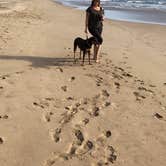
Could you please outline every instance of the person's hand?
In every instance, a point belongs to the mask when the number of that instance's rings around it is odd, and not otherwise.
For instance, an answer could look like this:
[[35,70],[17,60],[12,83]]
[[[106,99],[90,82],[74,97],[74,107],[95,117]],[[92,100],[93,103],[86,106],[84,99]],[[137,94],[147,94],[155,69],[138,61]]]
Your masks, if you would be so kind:
[[102,21],[106,20],[105,19],[104,15],[102,18]]

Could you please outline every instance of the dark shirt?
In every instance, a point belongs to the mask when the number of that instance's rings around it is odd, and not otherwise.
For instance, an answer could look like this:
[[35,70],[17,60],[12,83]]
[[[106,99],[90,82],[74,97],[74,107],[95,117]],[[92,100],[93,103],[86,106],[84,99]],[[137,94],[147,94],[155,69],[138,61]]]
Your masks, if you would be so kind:
[[91,28],[99,28],[103,26],[102,22],[103,20],[104,11],[103,8],[99,8],[101,9],[98,11],[94,9],[92,8],[94,7],[89,7],[86,11],[89,15],[88,23],[88,27]]

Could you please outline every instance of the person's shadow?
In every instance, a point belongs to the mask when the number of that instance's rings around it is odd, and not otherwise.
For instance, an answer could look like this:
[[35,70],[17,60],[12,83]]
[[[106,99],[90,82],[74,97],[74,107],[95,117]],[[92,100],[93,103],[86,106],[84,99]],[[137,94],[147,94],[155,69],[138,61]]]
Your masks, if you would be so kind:
[[46,57],[41,57],[31,56],[27,56],[23,55],[23,56],[5,55],[0,55],[0,60],[14,60],[27,61],[31,62],[31,65],[30,66],[37,68],[39,67],[46,68],[50,66],[73,66],[74,62],[73,58],[69,57],[62,58]]

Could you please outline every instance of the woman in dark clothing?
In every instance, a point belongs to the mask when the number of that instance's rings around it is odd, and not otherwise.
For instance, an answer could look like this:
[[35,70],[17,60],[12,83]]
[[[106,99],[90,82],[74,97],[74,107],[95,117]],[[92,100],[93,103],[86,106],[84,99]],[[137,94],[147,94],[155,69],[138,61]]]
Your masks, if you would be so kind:
[[94,46],[94,59],[97,63],[98,61],[98,54],[101,43],[102,45],[103,40],[102,36],[101,36],[103,28],[103,19],[104,11],[102,7],[100,5],[100,0],[92,0],[91,6],[86,10],[86,18],[85,29],[85,33],[88,33],[88,29],[89,31],[92,35],[93,36],[96,38],[96,44]]

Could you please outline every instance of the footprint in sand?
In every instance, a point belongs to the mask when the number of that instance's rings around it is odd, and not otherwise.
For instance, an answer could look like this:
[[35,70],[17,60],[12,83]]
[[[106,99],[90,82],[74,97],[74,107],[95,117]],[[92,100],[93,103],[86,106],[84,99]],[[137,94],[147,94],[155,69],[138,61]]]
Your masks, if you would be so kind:
[[53,140],[53,141],[57,142],[56,143],[60,141],[61,128],[58,128],[53,131],[50,132],[52,133],[50,133]]
[[120,64],[127,64],[127,62],[123,61],[121,61]]
[[87,105],[90,100],[89,98],[85,97],[81,100],[81,104],[86,105]]
[[61,115],[63,116],[59,122],[60,123],[63,125],[70,122],[74,117],[74,115],[78,112],[78,108],[76,107],[69,106],[71,107],[67,106],[69,107],[65,107],[65,109],[69,110]]
[[69,151],[67,154],[69,154],[71,156],[75,155],[77,149],[76,145],[72,144],[71,146],[70,144]]
[[15,74],[22,74],[26,72],[24,71],[17,71],[19,72],[15,72]]
[[89,119],[87,118],[86,117],[83,121],[84,125],[88,124],[89,123]]
[[63,73],[63,69],[60,67],[56,68],[61,72]]
[[4,142],[4,141],[2,137],[0,137],[0,144],[3,144]]
[[67,90],[67,86],[62,86],[61,88],[65,93]]
[[36,102],[33,102],[33,105],[39,107],[43,109],[45,108],[43,105]]
[[43,120],[46,122],[50,122],[51,120],[51,116],[54,114],[52,112],[48,112],[43,115]]
[[110,130],[108,130],[104,132],[104,134],[107,138],[111,137],[112,134]]
[[122,75],[126,77],[132,77],[134,76],[129,73],[125,72],[122,74]]
[[146,97],[142,95],[138,92],[133,92],[133,93],[135,96],[137,101],[140,101],[141,99],[145,99]]
[[128,69],[132,69],[132,67],[130,66],[125,67]]
[[73,76],[68,80],[71,82],[75,80],[75,77]]
[[102,90],[101,93],[101,95],[105,97],[109,97],[110,95],[107,90]]
[[107,102],[104,102],[103,106],[106,107],[111,106],[111,102],[109,101],[105,101]]
[[114,163],[116,160],[117,159],[117,155],[115,150],[112,146],[108,146],[107,150],[108,152],[108,157],[107,158],[108,162]]
[[118,82],[114,82],[114,86],[115,85],[117,89],[120,89],[120,83]]
[[144,87],[138,87],[138,90],[143,91],[150,92],[148,93],[154,94],[154,91],[150,90],[151,89],[147,89]]
[[96,166],[101,166],[108,165],[108,163],[103,161],[98,161]]
[[0,78],[4,80],[5,79],[11,76],[9,75],[3,75],[5,76],[0,76]]
[[117,72],[112,72],[113,79],[114,78],[119,80],[124,79],[122,75],[121,77],[121,75],[116,73]]
[[75,100],[73,99],[75,98],[70,96],[65,99],[69,101]]
[[149,87],[155,88],[157,86],[150,84]]
[[8,115],[2,115],[4,116],[0,116],[0,119],[8,119]]
[[77,139],[76,144],[80,146],[80,144],[81,146],[84,140],[84,136],[82,132],[80,131],[82,130],[77,130],[77,128],[74,132],[75,135]]
[[97,164],[97,166],[109,165],[109,163],[113,164],[117,159],[117,155],[115,150],[112,146],[108,146],[107,148],[106,146],[105,153],[105,157],[104,158],[106,159],[102,160],[99,160]]
[[44,99],[48,101],[53,101],[55,99],[51,97],[47,97],[47,98]]
[[96,106],[92,108],[92,112],[91,115],[97,117],[95,116],[99,116],[99,114],[100,108]]
[[160,120],[164,119],[163,118],[163,116],[158,113],[155,113],[154,116],[155,117]]
[[120,67],[116,67],[115,65],[115,69],[117,69],[121,71],[122,72],[124,72],[124,69]]
[[107,130],[103,132],[96,140],[100,145],[101,146],[105,146],[106,142],[106,139],[110,138],[112,136],[112,132],[109,130]]
[[138,82],[142,85],[144,85],[144,81],[139,79],[136,79],[135,82]]
[[125,56],[125,57],[122,58],[127,59],[129,58]]
[[87,151],[91,150],[94,146],[93,142],[89,140],[87,140],[84,147]]
[[102,86],[101,85],[103,82],[103,78],[102,77],[98,77],[96,81],[96,85],[98,86]]
[[54,164],[56,160],[52,159],[48,159],[44,164],[44,166],[52,166]]

